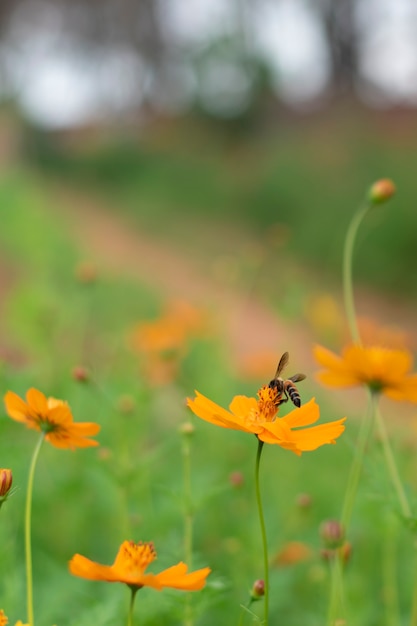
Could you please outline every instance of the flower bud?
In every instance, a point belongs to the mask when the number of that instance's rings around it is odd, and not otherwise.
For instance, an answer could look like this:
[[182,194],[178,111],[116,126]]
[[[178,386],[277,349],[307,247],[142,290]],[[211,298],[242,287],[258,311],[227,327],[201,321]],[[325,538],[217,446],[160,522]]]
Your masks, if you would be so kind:
[[394,194],[396,190],[394,183],[389,179],[380,179],[372,185],[369,191],[369,199],[372,204],[381,204],[385,202],[391,198]]
[[84,383],[89,382],[90,375],[89,372],[84,366],[78,365],[73,368],[72,373],[72,377],[75,381]]
[[345,535],[343,527],[341,523],[337,520],[325,520],[320,527],[320,534],[326,548],[331,550],[340,547],[343,543]]
[[135,412],[136,406],[136,402],[134,397],[128,394],[124,394],[119,397],[117,401],[117,409],[121,414],[126,415],[130,415]]
[[251,598],[254,600],[259,600],[265,593],[265,585],[264,580],[260,579],[257,579],[253,584],[251,591]]
[[12,484],[13,478],[11,469],[0,469],[0,502],[6,499],[10,491]]
[[194,434],[195,428],[193,424],[189,421],[185,421],[187,422],[182,423],[179,428],[180,433],[186,436],[190,436]]
[[231,486],[235,488],[239,488],[243,485],[244,481],[244,476],[241,472],[237,471],[236,471],[229,473],[229,482]]
[[78,264],[75,269],[75,276],[78,282],[82,284],[87,285],[95,283],[97,279],[98,274],[96,266],[92,262],[85,261]]
[[305,493],[300,493],[296,498],[296,504],[298,508],[303,509],[308,509],[311,507],[312,503],[312,498],[309,494]]

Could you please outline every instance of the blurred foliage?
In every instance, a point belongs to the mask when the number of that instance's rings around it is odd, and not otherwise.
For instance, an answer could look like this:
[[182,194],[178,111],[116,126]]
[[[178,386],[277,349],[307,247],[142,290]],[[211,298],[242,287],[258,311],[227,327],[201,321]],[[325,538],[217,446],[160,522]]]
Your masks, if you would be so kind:
[[[286,232],[283,250],[302,264],[307,262],[325,275],[338,276],[344,233],[354,210],[363,199],[371,183],[382,177],[393,178],[398,188],[398,195],[389,206],[376,210],[364,226],[357,250],[355,271],[359,281],[381,288],[413,297],[417,295],[416,283],[409,278],[416,271],[415,242],[417,217],[413,208],[414,181],[411,171],[417,138],[411,112],[399,114],[343,107],[329,112],[300,116],[277,110],[276,123],[269,122],[263,125],[247,123],[219,124],[201,117],[178,120],[160,119],[141,131],[133,129],[120,133],[77,131],[50,133],[35,131],[28,134],[26,145],[31,159],[44,173],[103,194],[120,210],[131,211],[145,227],[156,229],[161,235],[174,236],[179,245],[192,240],[200,250],[210,248],[203,229],[196,228],[197,220],[218,225],[234,223],[265,243],[278,228]],[[233,254],[233,238],[229,250]]]

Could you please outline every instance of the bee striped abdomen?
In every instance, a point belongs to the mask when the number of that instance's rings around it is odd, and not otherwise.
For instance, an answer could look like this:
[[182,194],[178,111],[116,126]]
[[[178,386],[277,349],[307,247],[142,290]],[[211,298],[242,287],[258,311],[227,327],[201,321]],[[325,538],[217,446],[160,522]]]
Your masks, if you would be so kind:
[[287,383],[286,387],[286,391],[290,399],[294,405],[298,408],[301,406],[301,400],[300,395],[296,387],[291,383]]

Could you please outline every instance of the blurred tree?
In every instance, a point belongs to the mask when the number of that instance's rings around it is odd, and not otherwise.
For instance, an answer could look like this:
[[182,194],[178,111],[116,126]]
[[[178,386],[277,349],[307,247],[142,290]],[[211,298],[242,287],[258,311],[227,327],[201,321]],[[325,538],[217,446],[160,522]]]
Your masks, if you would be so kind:
[[349,93],[354,95],[360,67],[360,58],[358,24],[356,17],[356,0],[319,0],[318,6],[326,37],[329,53],[331,70],[329,82],[330,90],[336,95]]

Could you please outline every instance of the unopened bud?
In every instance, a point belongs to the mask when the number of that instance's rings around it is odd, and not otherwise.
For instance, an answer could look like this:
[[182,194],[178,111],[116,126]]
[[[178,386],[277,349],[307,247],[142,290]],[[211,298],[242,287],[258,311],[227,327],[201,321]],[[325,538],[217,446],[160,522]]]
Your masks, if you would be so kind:
[[0,469],[0,507],[8,497],[12,486],[13,478],[11,469]]
[[257,579],[253,584],[251,592],[251,598],[254,600],[258,600],[265,595],[265,585],[264,580],[260,579]]
[[321,523],[320,530],[320,534],[323,541],[326,549],[332,549],[340,547],[343,543],[345,535],[343,527],[341,523],[337,520],[327,520]]
[[244,481],[244,476],[241,472],[237,471],[233,471],[229,476],[229,482],[233,488],[239,488],[243,485]]
[[186,436],[190,436],[194,434],[195,428],[193,424],[191,422],[187,421],[187,422],[182,423],[180,427],[179,426],[180,433]]
[[389,200],[394,194],[396,190],[395,184],[389,179],[381,179],[374,183],[371,187],[369,191],[369,199],[372,204],[380,204],[385,202]]
[[80,262],[75,269],[75,276],[78,281],[79,282],[86,285],[95,283],[97,279],[97,269],[95,265],[90,262]]
[[125,415],[129,415],[135,412],[136,406],[136,401],[131,395],[125,394],[119,397],[117,401],[117,409],[121,414]]
[[76,381],[85,383],[89,381],[90,375],[88,370],[84,366],[78,365],[73,368],[72,373],[72,378]]
[[312,503],[312,498],[309,494],[305,493],[300,493],[296,498],[296,505],[301,509],[307,509],[311,507]]

